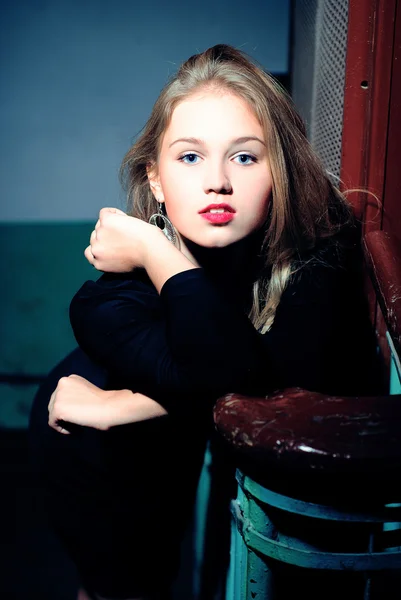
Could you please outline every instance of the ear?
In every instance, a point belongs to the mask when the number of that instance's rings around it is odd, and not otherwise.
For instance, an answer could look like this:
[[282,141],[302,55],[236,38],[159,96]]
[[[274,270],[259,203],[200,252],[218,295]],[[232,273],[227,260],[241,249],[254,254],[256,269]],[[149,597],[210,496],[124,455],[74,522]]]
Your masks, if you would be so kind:
[[149,163],[146,168],[149,184],[152,192],[158,203],[164,203],[164,196],[156,163]]

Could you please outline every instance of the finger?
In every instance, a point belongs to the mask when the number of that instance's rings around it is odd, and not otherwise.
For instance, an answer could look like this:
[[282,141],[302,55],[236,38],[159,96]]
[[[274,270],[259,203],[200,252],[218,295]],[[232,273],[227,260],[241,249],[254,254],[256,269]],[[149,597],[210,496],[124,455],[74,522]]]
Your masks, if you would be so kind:
[[101,216],[107,213],[111,213],[116,214],[125,215],[127,214],[123,211],[117,208],[113,207],[105,207],[100,210],[99,216]]
[[52,397],[52,398],[49,404],[48,411],[49,409],[48,425],[53,428],[54,428],[55,424],[56,424],[57,420],[55,417],[54,400],[54,396],[55,394],[53,392]]
[[51,395],[50,400],[48,405],[48,409],[49,413],[53,410],[53,407],[55,399],[55,395],[56,391],[54,391]]
[[64,434],[64,435],[68,435],[72,432],[69,431],[57,422],[50,422],[49,420],[49,426],[58,432]]
[[84,253],[85,257],[88,261],[89,263],[94,264],[95,257],[94,256],[91,249],[91,248],[90,244],[85,250]]
[[57,425],[57,421],[54,417],[54,411],[52,408],[49,412],[48,424],[50,428],[56,429]]
[[93,230],[90,237],[90,245],[94,245],[93,244],[96,239],[96,230]]
[[78,382],[88,382],[88,380],[81,376],[77,374],[70,374],[68,378],[71,380],[74,380]]
[[61,425],[56,424],[54,427],[58,432],[63,434],[65,435],[69,435],[70,433],[70,431],[69,431],[61,426]]
[[101,226],[100,219],[98,219],[97,223],[96,221],[95,230],[96,230]]
[[[52,428],[59,432],[60,433],[67,434],[71,433],[64,427],[63,428],[64,421],[58,417],[56,415],[53,406],[49,409],[49,414],[48,425]],[[56,396],[53,392],[52,397]],[[54,399],[51,403],[53,402],[54,405]]]
[[110,212],[113,212],[111,208],[109,207],[105,207],[101,209],[99,213],[99,220],[100,220],[108,214],[110,214]]

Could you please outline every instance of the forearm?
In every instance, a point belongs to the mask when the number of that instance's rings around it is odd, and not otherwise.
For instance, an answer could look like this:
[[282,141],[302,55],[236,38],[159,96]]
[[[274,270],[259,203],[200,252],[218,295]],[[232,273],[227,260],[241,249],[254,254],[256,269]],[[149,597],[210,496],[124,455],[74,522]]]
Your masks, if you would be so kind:
[[115,390],[107,393],[108,398],[105,421],[105,428],[108,429],[114,426],[132,423],[150,419],[166,415],[167,411],[156,401],[140,393],[133,392],[130,390],[127,389],[123,390]]
[[179,273],[200,267],[194,262],[193,262],[167,240],[163,234],[155,235],[144,256],[144,268],[159,294],[165,282],[173,276]]
[[126,389],[122,390],[103,390],[78,374],[73,374],[61,378],[51,396],[48,407],[49,413],[49,426],[64,434],[70,434],[69,423],[101,430],[107,430],[114,426],[127,424],[151,419],[167,414],[165,409],[154,400],[140,393],[134,393]]

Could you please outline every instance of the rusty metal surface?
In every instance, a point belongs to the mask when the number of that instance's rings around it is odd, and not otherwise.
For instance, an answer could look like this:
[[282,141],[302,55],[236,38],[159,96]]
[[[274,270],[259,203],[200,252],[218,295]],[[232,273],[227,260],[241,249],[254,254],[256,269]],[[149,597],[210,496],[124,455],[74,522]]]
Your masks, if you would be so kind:
[[[366,164],[365,151],[368,147],[370,130],[368,126],[372,92],[372,74],[373,66],[372,43],[374,35],[374,18],[377,0],[355,0],[349,3],[348,33],[343,118],[342,151],[340,178],[344,189],[366,188]],[[354,193],[349,198],[358,217],[362,216],[364,212],[364,198],[362,194]]]
[[387,151],[385,169],[385,192],[383,200],[384,207],[383,218],[383,229],[386,231],[391,231],[398,239],[401,243],[401,205],[399,199],[401,180],[401,171],[400,167],[401,155],[401,148],[399,143],[401,131],[401,5],[398,0],[397,5],[394,27],[394,41],[392,63],[391,96],[389,102],[389,115],[388,130]]
[[364,250],[366,262],[370,272],[370,276],[376,291],[376,296],[389,332],[393,340],[397,353],[401,356],[401,244],[394,236],[387,232],[383,231],[372,231],[364,237]]
[[[373,195],[366,195],[364,199],[366,203],[364,214],[364,233],[381,228],[382,214],[383,205],[386,214],[388,201],[393,193],[389,188],[388,179],[390,172],[386,162],[400,163],[400,154],[398,141],[399,135],[393,131],[390,121],[391,113],[391,99],[394,95],[394,84],[397,80],[395,72],[396,65],[393,61],[396,41],[395,37],[396,25],[397,0],[375,0],[376,4],[374,15],[374,33],[371,48],[373,59],[371,79],[371,101],[368,115],[364,125],[370,130],[368,143],[363,153],[366,167],[366,179],[364,183],[355,180],[354,185],[363,187],[372,192],[378,197],[379,203]],[[390,150],[390,137],[397,141],[397,151]],[[392,217],[396,217],[398,211],[393,211]]]
[[[363,217],[365,232],[381,228],[382,206],[387,206],[388,187],[385,180],[386,160],[391,160],[393,164],[399,164],[398,130],[390,125],[390,113],[392,104],[399,101],[399,94],[394,89],[395,73],[399,66],[395,59],[397,50],[396,26],[397,0],[353,0],[349,5],[347,55],[343,121],[341,173],[342,188],[346,190],[368,190],[378,196],[378,203],[374,195],[366,194],[361,191],[350,194],[349,198],[358,217]],[[391,135],[394,139],[393,159],[387,149]],[[399,110],[394,110],[393,120],[399,119]],[[399,214],[397,208],[391,216]],[[399,171],[391,171],[396,175]],[[397,195],[393,198],[397,203]]]
[[310,470],[323,469],[368,471],[373,475],[374,470],[386,466],[394,468],[395,464],[401,466],[401,396],[352,398],[329,396],[296,388],[291,388],[266,397],[250,397],[237,394],[229,394],[219,399],[215,406],[214,417],[216,428],[227,442],[236,450],[248,456],[283,466],[306,467]]

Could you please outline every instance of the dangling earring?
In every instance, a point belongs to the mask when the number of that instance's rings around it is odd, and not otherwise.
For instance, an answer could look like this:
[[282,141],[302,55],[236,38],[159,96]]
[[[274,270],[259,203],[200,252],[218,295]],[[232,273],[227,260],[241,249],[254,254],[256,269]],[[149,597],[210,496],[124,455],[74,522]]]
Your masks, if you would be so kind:
[[156,226],[161,229],[164,234],[169,241],[175,245],[176,245],[177,238],[175,230],[173,225],[166,215],[163,212],[162,207],[162,203],[158,202],[159,207],[158,212],[152,215],[149,219],[149,223]]

